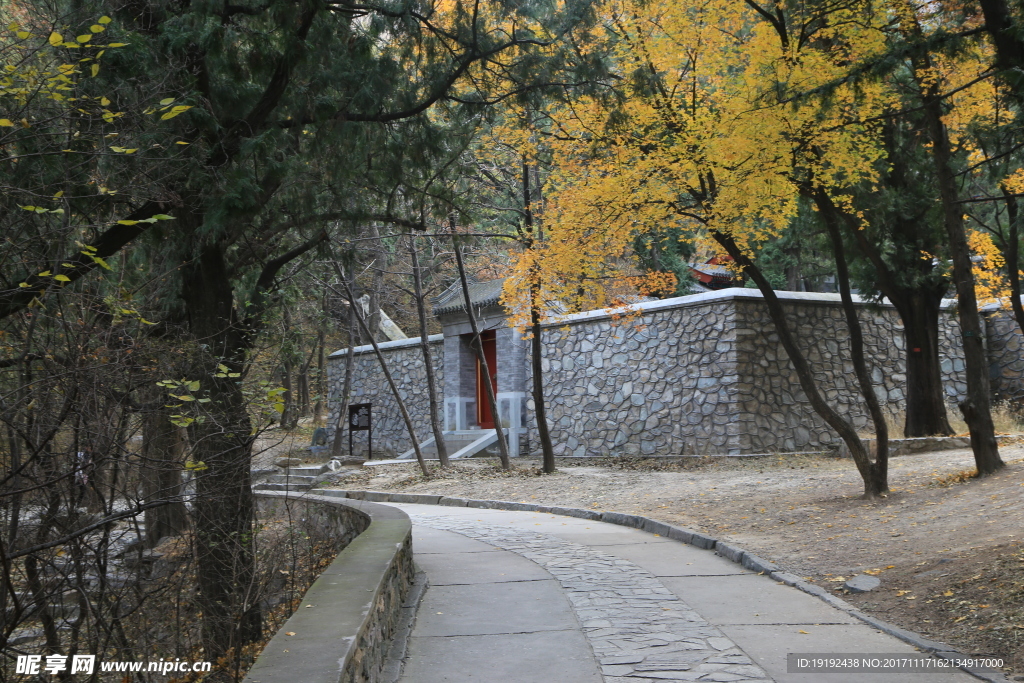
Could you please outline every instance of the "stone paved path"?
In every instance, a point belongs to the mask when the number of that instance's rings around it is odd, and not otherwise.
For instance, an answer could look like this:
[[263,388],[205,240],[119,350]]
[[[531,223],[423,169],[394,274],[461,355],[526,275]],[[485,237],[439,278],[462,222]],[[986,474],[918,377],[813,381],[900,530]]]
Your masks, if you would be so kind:
[[762,683],[772,680],[726,637],[665,587],[655,576],[633,563],[582,545],[531,531],[512,529],[465,520],[440,519],[423,513],[412,517],[414,524],[458,533],[520,555],[540,565],[560,583],[600,664],[604,679],[610,683],[653,683],[657,680],[744,681]]
[[664,681],[854,683],[940,683],[978,680],[962,672],[917,674],[791,674],[786,671],[787,652],[835,652],[914,653],[914,649],[799,591],[754,574],[706,551],[624,527],[546,514],[400,504],[413,519],[415,560],[427,573],[431,583],[414,627],[401,683],[432,683],[444,681],[497,681],[512,683],[659,683]]

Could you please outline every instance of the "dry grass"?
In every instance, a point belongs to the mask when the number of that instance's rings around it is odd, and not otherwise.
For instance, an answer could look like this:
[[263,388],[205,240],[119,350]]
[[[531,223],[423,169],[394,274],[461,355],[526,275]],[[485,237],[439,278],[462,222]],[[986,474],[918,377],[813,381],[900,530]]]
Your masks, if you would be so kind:
[[[1024,434],[1024,407],[1016,405],[1008,401],[1000,401],[992,405],[992,417],[996,434]],[[885,411],[884,417],[890,439],[900,439],[905,438],[904,426],[907,414],[903,411]],[[958,408],[954,405],[947,405],[947,416],[951,427],[956,435],[965,436],[970,432]],[[869,427],[857,433],[862,438],[874,438],[874,434]]]

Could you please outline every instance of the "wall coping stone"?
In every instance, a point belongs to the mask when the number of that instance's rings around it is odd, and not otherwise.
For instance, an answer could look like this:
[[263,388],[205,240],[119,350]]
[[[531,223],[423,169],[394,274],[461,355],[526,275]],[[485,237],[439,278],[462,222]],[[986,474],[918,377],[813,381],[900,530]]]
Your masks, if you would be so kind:
[[[643,313],[670,309],[685,308],[733,300],[763,300],[763,296],[758,289],[734,287],[721,290],[639,303],[621,307],[600,309],[562,316],[556,320],[544,323],[544,327],[551,328],[583,322],[606,319],[629,312]],[[830,293],[775,291],[777,298],[784,303],[789,302],[835,306],[841,305],[841,295]],[[879,306],[885,308],[895,308],[884,298],[881,303],[874,302],[854,294],[853,299],[855,303],[865,306]],[[954,308],[956,301],[952,299],[942,299],[941,309],[948,310]]]
[[[485,502],[489,509],[500,509],[535,512],[577,517],[627,526],[709,550],[713,550],[721,556],[754,571],[768,576],[778,582],[814,596],[857,619],[932,655],[953,662],[969,659],[950,645],[929,639],[920,634],[889,624],[861,611],[849,603],[833,595],[821,587],[783,570],[775,564],[737,546],[689,529],[677,527],[643,516],[611,512],[599,512],[591,510],[505,501],[473,501],[473,507],[482,507]],[[996,670],[958,666],[959,669],[987,683],[1007,683],[1005,676]],[[329,493],[334,496],[365,496],[369,491],[318,490],[317,493]],[[441,497],[433,504],[461,506],[471,502],[465,499]],[[424,499],[438,497],[422,494],[404,494],[381,492],[371,492],[394,496],[424,495]],[[252,681],[245,683],[270,683]],[[396,500],[392,502],[408,502]]]
[[[735,300],[764,300],[760,290],[750,288],[734,287],[709,292],[631,304],[627,306],[601,309],[560,316],[555,320],[543,323],[543,327],[552,328],[579,323],[607,319],[629,312],[644,313],[670,309],[694,307],[716,302]],[[795,292],[779,290],[774,293],[782,302],[798,302],[825,305],[841,305],[841,296],[837,293]],[[420,336],[406,339],[378,343],[380,351],[418,346],[420,342]],[[870,305],[894,308],[885,298],[881,303],[873,302],[853,294],[854,302],[866,306]],[[359,355],[373,352],[373,345],[362,345],[353,348],[353,355]],[[956,299],[942,299],[941,309],[947,310],[955,308]],[[330,359],[347,356],[348,349],[344,348],[328,354]],[[445,339],[443,334],[428,335],[428,343],[440,343]]]
[[[377,346],[381,351],[418,346],[420,343],[420,336],[410,338],[378,343]],[[353,348],[353,356],[368,353],[373,353],[373,345],[361,345]],[[443,342],[444,338],[443,334],[428,335],[428,343],[434,344]],[[347,347],[328,354],[330,358],[345,357],[348,351]]]
[[[364,654],[358,650],[362,636],[373,627],[376,614],[373,607],[387,586],[387,579],[396,563],[404,561],[403,553],[411,554],[411,522],[407,514],[394,507],[356,500],[346,500],[327,491],[299,494],[284,492],[255,491],[257,497],[290,499],[296,501],[350,507],[369,518],[370,525],[346,546],[303,596],[302,603],[315,605],[309,609],[300,608],[283,624],[254,663],[245,679],[244,683],[335,683],[361,679],[359,672],[352,670],[361,665]],[[401,600],[391,607],[397,613],[402,607]]]

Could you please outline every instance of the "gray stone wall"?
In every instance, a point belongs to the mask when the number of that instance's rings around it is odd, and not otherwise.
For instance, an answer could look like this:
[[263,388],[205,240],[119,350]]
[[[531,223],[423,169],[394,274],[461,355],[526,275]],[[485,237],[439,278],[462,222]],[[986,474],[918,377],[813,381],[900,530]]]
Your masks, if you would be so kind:
[[[363,518],[362,531],[334,560],[302,597],[317,609],[298,609],[280,628],[261,653],[245,678],[243,683],[376,683],[385,679],[382,674],[402,617],[402,606],[414,582],[411,523],[407,515],[398,509],[369,502],[342,500],[324,490],[323,495],[306,494],[291,503],[324,517]],[[279,501],[287,495],[262,493],[258,497],[261,503]]]
[[[737,329],[738,373],[742,378],[737,388],[739,435],[735,445],[742,452],[794,451],[838,444],[839,439],[812,409],[801,387],[763,302],[753,299],[736,301],[741,326]],[[784,301],[789,323],[814,372],[815,378],[826,400],[861,431],[873,431],[866,408],[860,396],[851,360],[850,341],[843,311],[836,303],[806,299]],[[894,416],[903,411],[906,376],[902,326],[893,307],[866,304],[857,306],[865,341],[865,353],[877,396],[884,409]],[[948,310],[943,312],[940,339],[940,355],[944,386],[951,401],[961,398],[966,390],[962,349],[953,343],[959,328],[955,317]]]
[[[607,312],[595,310],[545,327],[543,369],[548,418],[557,453],[565,455],[641,454],[645,455],[734,454],[814,449],[838,443],[835,436],[811,410],[757,290],[736,289],[641,304],[632,318],[615,322]],[[869,431],[867,416],[856,388],[845,321],[836,295],[779,292],[799,340],[829,401],[861,430]],[[905,374],[902,328],[894,308],[869,304],[858,305],[878,397],[893,415],[903,410]],[[352,401],[374,403],[375,449],[398,455],[412,445],[371,349],[362,346],[355,353],[356,370]],[[506,391],[509,405],[521,399],[526,427],[519,452],[528,453],[539,450],[527,343],[513,330],[499,330],[499,393]],[[423,441],[430,437],[422,357],[415,340],[382,345]],[[475,394],[475,367],[457,325],[448,325],[444,342],[433,336],[434,364],[449,404],[456,395],[469,402]],[[1014,390],[1024,397],[1024,364],[1019,353],[1022,341],[1011,318],[988,317],[994,376],[999,375],[998,391]],[[952,406],[966,391],[957,319],[950,307],[944,313],[940,334],[941,366],[947,395]],[[332,355],[329,371],[332,411],[336,411],[344,365],[343,352]],[[458,354],[466,368],[448,358],[449,376],[444,377],[445,355]],[[357,434],[357,443],[365,443],[365,435]],[[515,385],[526,390],[513,395]]]
[[[657,302],[633,321],[615,324],[608,315],[583,315],[544,330],[546,403],[552,438],[560,455],[616,455],[735,454],[802,450],[834,445],[838,439],[810,407],[758,291],[727,290],[720,292]],[[867,413],[860,399],[850,358],[849,339],[844,316],[835,295],[779,293],[789,314],[789,320],[828,401],[860,429],[868,431]],[[901,323],[893,307],[862,304],[858,307],[877,396],[891,414],[903,410],[905,372]],[[956,317],[946,311],[941,336],[943,380],[952,403],[966,392]],[[533,400],[528,401],[531,434],[536,430]]]
[[[545,357],[542,362],[549,427],[561,454],[578,456],[617,453],[646,455],[728,451],[735,414],[736,369],[734,340],[735,308],[716,301],[648,312],[633,321],[616,323],[609,318],[583,319],[544,330]],[[528,399],[531,433],[535,431],[534,400]]]
[[[404,420],[371,345],[354,348],[352,388],[349,399],[351,403],[372,403],[373,452],[376,459],[398,455],[413,447]],[[381,351],[412,420],[418,439],[422,442],[431,437],[426,375],[419,338],[379,344]],[[328,383],[329,411],[327,425],[332,440],[337,421],[344,378],[347,349],[331,354],[328,364]],[[444,391],[444,349],[441,335],[432,335],[429,342],[432,360],[439,393]],[[354,432],[353,449],[356,455],[366,454],[367,432]],[[347,455],[348,429],[343,429],[341,436],[345,441],[343,450]],[[443,394],[438,397],[440,411],[443,406]]]
[[993,310],[986,315],[985,320],[993,395],[998,400],[1020,401],[1024,397],[1024,339],[1011,311]]

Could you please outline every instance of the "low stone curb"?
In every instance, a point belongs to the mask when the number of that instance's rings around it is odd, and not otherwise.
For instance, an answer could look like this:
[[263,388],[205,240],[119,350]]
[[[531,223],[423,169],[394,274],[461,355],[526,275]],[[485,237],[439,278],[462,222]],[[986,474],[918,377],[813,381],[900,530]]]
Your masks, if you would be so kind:
[[[764,574],[776,581],[803,591],[879,630],[930,654],[948,660],[968,658],[947,644],[928,639],[920,634],[889,624],[869,615],[820,587],[781,569],[778,565],[734,545],[693,530],[675,526],[642,516],[607,511],[601,512],[584,509],[506,501],[474,500],[426,494],[409,494],[365,491],[317,490],[316,494],[387,502],[429,504],[514,511],[527,511],[568,516],[626,526],[709,550],[752,571]],[[961,667],[962,671],[989,683],[1010,683],[1002,673],[991,669]]]

